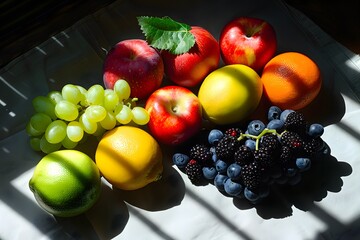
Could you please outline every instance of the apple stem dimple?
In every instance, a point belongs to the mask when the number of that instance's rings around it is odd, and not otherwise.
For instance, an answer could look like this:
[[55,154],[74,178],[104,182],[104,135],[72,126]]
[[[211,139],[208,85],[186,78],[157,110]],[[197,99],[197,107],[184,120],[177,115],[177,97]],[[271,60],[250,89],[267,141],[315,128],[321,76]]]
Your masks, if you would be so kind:
[[178,109],[178,107],[176,106],[174,106],[170,109],[175,113],[176,113]]

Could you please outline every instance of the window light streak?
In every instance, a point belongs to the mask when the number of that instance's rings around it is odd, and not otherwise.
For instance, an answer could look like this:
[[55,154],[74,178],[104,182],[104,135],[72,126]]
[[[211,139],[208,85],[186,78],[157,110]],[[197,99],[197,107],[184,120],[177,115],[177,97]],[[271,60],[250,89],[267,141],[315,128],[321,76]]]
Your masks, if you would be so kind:
[[23,94],[18,90],[10,84],[2,77],[0,75],[0,81],[1,81],[6,85],[12,90],[24,99],[27,100],[28,100],[28,97]]
[[7,104],[0,99],[0,103],[2,106],[6,106]]
[[47,55],[47,53],[39,47],[36,47],[36,51],[37,50],[43,54],[43,55]]
[[62,47],[64,47],[64,46],[56,37],[52,36],[51,38],[59,45]]

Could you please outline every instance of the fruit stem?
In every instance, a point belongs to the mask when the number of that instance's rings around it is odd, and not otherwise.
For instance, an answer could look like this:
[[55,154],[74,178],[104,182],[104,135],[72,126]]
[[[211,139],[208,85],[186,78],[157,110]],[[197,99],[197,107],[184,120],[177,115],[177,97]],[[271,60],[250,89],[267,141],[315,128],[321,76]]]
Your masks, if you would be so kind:
[[277,134],[275,135],[280,136],[275,129],[271,129],[265,128],[260,134],[256,136],[251,134],[241,133],[238,139],[236,140],[240,141],[244,139],[245,138],[251,138],[256,140],[255,150],[258,150],[259,148],[259,144],[261,137],[267,134]]

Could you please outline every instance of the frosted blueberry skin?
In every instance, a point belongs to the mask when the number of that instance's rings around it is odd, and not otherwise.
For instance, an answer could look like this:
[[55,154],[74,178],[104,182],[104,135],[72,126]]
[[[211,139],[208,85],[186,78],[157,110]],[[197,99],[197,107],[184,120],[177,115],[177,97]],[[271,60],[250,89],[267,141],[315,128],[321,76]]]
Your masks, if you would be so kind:
[[264,130],[266,126],[265,125],[261,120],[255,120],[251,121],[248,125],[247,130],[249,134],[257,136],[258,135]]
[[214,180],[214,184],[217,189],[221,191],[224,191],[224,184],[225,182],[228,178],[228,176],[223,174],[218,173],[215,177]]
[[185,168],[190,159],[186,154],[179,153],[175,153],[172,158],[173,163],[179,168]]
[[279,107],[275,106],[271,106],[268,111],[268,116],[267,114],[268,121],[270,121],[276,119],[280,119],[280,114],[281,116],[282,111]]
[[237,196],[241,194],[243,190],[243,186],[239,183],[232,180],[232,179],[229,178],[225,180],[224,185],[224,191],[231,196]]
[[323,135],[324,131],[324,129],[323,125],[316,123],[310,125],[308,131],[308,135],[315,138],[315,137],[319,137]]
[[218,173],[215,167],[211,166],[206,166],[202,168],[203,175],[206,179],[211,180],[213,180]]
[[222,131],[217,129],[213,129],[209,132],[208,139],[209,144],[214,145],[216,145],[224,135]]

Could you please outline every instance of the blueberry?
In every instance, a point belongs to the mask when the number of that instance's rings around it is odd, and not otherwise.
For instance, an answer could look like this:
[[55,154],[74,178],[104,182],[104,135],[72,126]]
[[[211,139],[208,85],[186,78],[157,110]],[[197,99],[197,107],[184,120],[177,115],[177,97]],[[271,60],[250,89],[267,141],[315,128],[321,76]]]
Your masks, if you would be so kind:
[[215,145],[224,135],[222,131],[217,129],[213,129],[209,132],[208,137],[208,141],[211,145]]
[[255,120],[251,121],[248,125],[248,128],[247,129],[249,134],[257,136],[258,135],[264,130],[266,126],[265,125],[261,120]]
[[302,177],[302,176],[298,171],[294,176],[289,178],[287,184],[291,185],[293,186],[297,184],[301,181]]
[[278,119],[274,119],[270,121],[269,121],[267,125],[267,128],[270,129],[274,129],[278,131],[278,132],[281,131],[282,127],[283,129],[284,123],[282,120]]
[[252,202],[253,202],[257,201],[260,197],[261,196],[257,193],[256,193],[253,191],[246,187],[245,186],[244,193],[245,198]]
[[229,165],[227,169],[227,173],[228,177],[234,180],[236,180],[240,179],[241,175],[241,167],[240,165],[236,163],[233,163]]
[[300,157],[296,159],[296,164],[297,168],[301,171],[305,171],[308,170],[311,166],[311,160],[308,158],[302,157]]
[[255,141],[251,139],[247,139],[244,144],[246,145],[244,146],[246,146],[252,150],[255,150],[256,146],[256,141]]
[[217,155],[218,154],[214,153],[212,155],[212,161],[215,163],[218,159]]
[[224,184],[224,188],[225,192],[231,196],[238,196],[243,190],[243,186],[239,183],[233,181],[233,180],[229,178],[225,180]]
[[270,121],[276,119],[280,119],[280,116],[282,111],[279,107],[275,106],[271,106],[268,111],[268,121]]
[[288,109],[287,109],[283,111],[282,112],[280,116],[280,121],[281,119],[284,123],[285,122],[288,115],[292,112],[294,112],[294,110]]
[[218,173],[216,169],[215,168],[215,167],[206,166],[202,168],[203,175],[206,179],[211,180],[215,178],[215,177]]
[[225,182],[228,178],[228,176],[223,174],[218,173],[215,177],[214,180],[214,184],[217,189],[221,191],[225,190],[224,189],[224,184]]
[[259,188],[259,192],[260,198],[264,198],[268,196],[270,194],[270,190],[269,186],[263,186]]
[[321,150],[323,154],[328,155],[332,154],[331,153],[331,149],[329,145],[325,142],[324,143],[324,144]]
[[308,131],[308,135],[312,137],[319,137],[324,133],[324,129],[323,125],[316,123],[310,125]]
[[216,170],[220,173],[226,173],[228,165],[226,162],[220,159],[216,161],[215,166]]
[[187,154],[179,153],[175,153],[172,158],[173,163],[179,168],[185,168],[185,167],[189,161],[190,160],[189,156],[185,155]]
[[292,167],[288,168],[285,170],[285,172],[286,176],[291,177],[295,176],[297,172],[297,169]]

